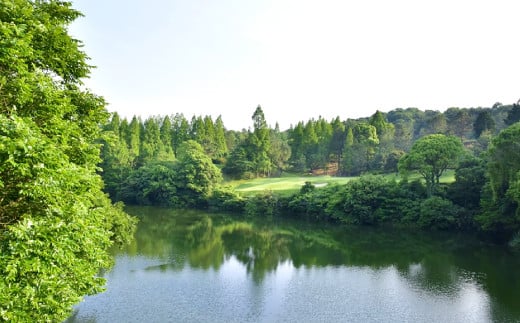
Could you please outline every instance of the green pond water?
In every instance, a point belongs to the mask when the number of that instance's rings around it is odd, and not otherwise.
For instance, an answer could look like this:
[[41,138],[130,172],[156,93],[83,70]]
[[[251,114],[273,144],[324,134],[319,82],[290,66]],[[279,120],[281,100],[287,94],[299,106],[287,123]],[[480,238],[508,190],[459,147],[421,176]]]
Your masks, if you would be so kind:
[[127,210],[140,218],[135,241],[121,250],[114,250],[115,264],[111,270],[101,274],[107,279],[106,292],[85,298],[66,322],[353,322],[520,322],[520,255],[504,248],[487,244],[464,234],[414,232],[384,228],[348,228],[291,221],[254,222],[231,216],[209,214],[198,211],[178,211],[156,208],[133,208]]

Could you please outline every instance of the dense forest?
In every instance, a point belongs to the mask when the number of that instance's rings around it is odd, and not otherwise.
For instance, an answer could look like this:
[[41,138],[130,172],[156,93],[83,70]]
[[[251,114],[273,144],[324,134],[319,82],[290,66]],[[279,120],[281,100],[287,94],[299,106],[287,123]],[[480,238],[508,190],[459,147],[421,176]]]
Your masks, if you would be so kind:
[[492,108],[451,108],[443,112],[429,110],[423,111],[416,108],[396,109],[386,113],[378,111],[368,118],[341,120],[339,116],[329,121],[321,118],[302,121],[282,132],[277,125],[273,128],[267,126],[261,106],[257,107],[253,115],[253,128],[236,131],[226,129],[220,116],[215,121],[209,116],[194,116],[189,120],[182,114],[151,117],[145,120],[135,117],[130,121],[120,118],[116,113],[104,129],[115,134],[114,140],[120,141],[122,151],[115,153],[106,151],[105,156],[117,159],[104,164],[105,168],[116,167],[138,168],[150,161],[174,161],[179,145],[188,140],[193,140],[201,145],[206,155],[210,157],[214,164],[221,165],[223,173],[234,178],[251,178],[259,176],[276,176],[285,171],[316,174],[321,173],[342,176],[355,176],[365,173],[385,173],[397,171],[397,162],[412,146],[416,140],[430,134],[442,134],[459,137],[471,155],[478,156],[487,149],[490,139],[520,118],[519,104],[505,105],[497,103]]
[[[221,118],[194,116],[189,120],[182,114],[141,119],[135,116],[129,121],[114,114],[103,130],[109,135],[103,143],[101,167],[107,193],[115,200],[131,204],[210,208],[266,217],[279,216],[294,216],[323,221],[331,221],[350,224],[389,224],[436,229],[483,231],[499,241],[517,243],[520,218],[518,203],[520,199],[520,159],[518,145],[520,141],[520,105],[516,103],[508,105],[497,104],[487,108],[450,108],[443,112],[413,108],[392,110],[386,113],[378,111],[366,118],[341,120],[339,116],[329,121],[322,118],[299,122],[285,131],[267,126],[262,108],[258,106],[252,115],[252,128],[237,131],[227,130]],[[334,185],[318,189],[309,183],[299,192],[288,197],[267,192],[251,197],[243,197],[225,185],[221,178],[248,179],[259,177],[276,177],[288,172],[304,175],[325,174],[336,176],[361,176],[345,185]],[[440,178],[449,168],[455,172],[455,182],[441,185]],[[399,173],[402,181],[389,180],[381,174]]]

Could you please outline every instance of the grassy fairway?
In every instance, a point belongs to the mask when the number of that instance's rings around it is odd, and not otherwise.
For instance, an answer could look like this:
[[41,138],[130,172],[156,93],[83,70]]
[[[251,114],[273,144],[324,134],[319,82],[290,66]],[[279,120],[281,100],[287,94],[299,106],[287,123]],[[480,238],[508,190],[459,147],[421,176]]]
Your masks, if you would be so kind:
[[232,181],[228,183],[236,189],[236,190],[244,195],[251,195],[266,190],[275,191],[281,194],[290,194],[297,191],[308,181],[319,187],[332,183],[344,184],[356,177],[342,177],[320,176],[298,176],[291,175],[277,178],[260,178],[249,180]]
[[[300,176],[292,174],[289,174],[282,177],[272,178],[260,178],[249,180],[241,180],[231,181],[227,183],[235,189],[235,190],[243,195],[252,195],[264,191],[272,191],[279,194],[288,195],[296,192],[308,181],[312,183],[317,187],[322,187],[331,183],[344,184],[353,179],[359,178],[357,177],[343,177],[321,176]],[[454,182],[454,171],[448,171],[441,177],[441,182],[446,183]],[[386,174],[385,177],[392,179],[400,180],[399,176],[395,174]],[[420,177],[417,174],[408,178],[412,180]]]

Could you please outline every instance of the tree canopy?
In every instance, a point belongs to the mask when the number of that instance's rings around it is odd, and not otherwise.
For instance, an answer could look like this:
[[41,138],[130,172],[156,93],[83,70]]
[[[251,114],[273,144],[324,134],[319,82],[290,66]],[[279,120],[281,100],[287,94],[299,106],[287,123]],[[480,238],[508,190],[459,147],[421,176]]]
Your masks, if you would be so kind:
[[488,167],[487,172],[488,178],[488,182],[485,188],[487,194],[482,199],[483,212],[479,219],[480,222],[485,229],[505,233],[509,235],[520,228],[520,137],[520,123],[516,123],[502,131],[492,140],[491,145],[488,151]]
[[82,14],[71,8],[71,2],[52,1],[0,0],[0,320],[23,322],[50,322],[62,321],[69,315],[72,306],[85,295],[100,292],[104,284],[103,279],[95,277],[99,269],[110,266],[109,247],[115,242],[121,243],[130,240],[135,221],[123,212],[121,206],[114,206],[103,192],[101,177],[96,173],[100,150],[97,140],[101,135],[100,125],[106,122],[108,116],[103,99],[82,88],[81,79],[88,76],[90,70],[85,53],[80,50],[81,43],[67,34],[67,25]]
[[452,136],[448,136],[441,134],[432,134],[424,137],[416,141],[408,154],[404,155],[399,162],[399,171],[405,175],[409,172],[414,171],[418,172],[424,179],[426,183],[429,197],[433,194],[440,178],[446,169],[451,168],[455,168],[463,152],[463,147],[459,138]]

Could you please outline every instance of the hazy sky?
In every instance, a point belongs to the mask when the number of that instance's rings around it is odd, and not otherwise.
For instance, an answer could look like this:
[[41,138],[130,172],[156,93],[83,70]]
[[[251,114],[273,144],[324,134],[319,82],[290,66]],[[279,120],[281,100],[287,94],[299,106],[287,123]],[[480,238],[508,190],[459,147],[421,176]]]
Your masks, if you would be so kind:
[[222,116],[226,128],[239,130],[253,126],[251,117],[257,105],[261,105],[271,127],[278,121],[282,130],[299,121],[322,116],[329,120],[337,116],[343,119],[369,116],[377,110],[388,111],[395,108],[415,107],[442,111],[449,107],[492,106],[495,102],[512,103],[520,99],[520,29],[518,25],[519,0],[438,0],[434,1],[408,0],[325,0],[315,1],[293,0],[147,0],[75,0],[72,4],[85,15],[71,26],[71,34],[85,43],[85,50],[96,67],[86,84],[97,94],[104,96],[109,103],[108,109],[126,117],[183,113],[189,120],[194,115]]

